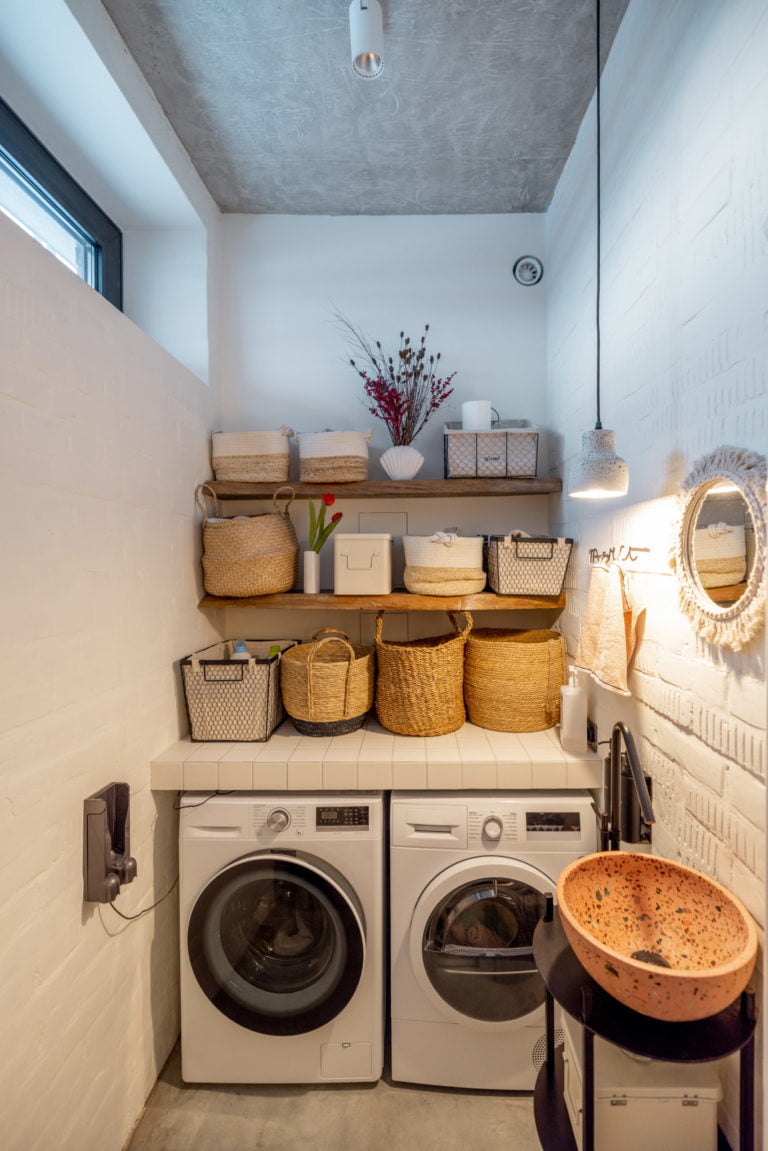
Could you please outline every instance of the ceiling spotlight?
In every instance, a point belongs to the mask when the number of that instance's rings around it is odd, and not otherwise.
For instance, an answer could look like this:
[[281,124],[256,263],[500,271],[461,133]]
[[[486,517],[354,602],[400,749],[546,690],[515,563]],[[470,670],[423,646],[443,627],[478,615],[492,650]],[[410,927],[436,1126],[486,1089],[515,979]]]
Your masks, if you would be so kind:
[[352,67],[359,78],[372,79],[380,75],[383,69],[383,21],[381,8],[378,0],[352,0],[349,9],[349,14]]

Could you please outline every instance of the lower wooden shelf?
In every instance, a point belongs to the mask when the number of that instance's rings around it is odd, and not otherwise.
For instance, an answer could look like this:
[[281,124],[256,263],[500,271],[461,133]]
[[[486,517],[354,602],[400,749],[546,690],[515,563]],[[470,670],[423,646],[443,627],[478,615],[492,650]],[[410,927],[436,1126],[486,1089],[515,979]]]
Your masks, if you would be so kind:
[[487,591],[465,596],[430,596],[413,594],[405,591],[396,591],[387,595],[336,595],[331,592],[321,592],[315,595],[292,591],[283,593],[250,597],[219,597],[206,595],[198,602],[201,608],[240,607],[281,610],[402,611],[453,611],[546,610],[561,611],[566,605],[565,593],[555,596],[501,596]]

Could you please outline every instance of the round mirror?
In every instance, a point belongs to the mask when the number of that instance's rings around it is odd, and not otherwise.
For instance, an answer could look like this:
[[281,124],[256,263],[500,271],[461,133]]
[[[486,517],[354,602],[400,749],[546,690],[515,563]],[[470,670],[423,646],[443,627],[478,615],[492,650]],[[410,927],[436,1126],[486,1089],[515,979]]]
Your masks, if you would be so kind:
[[684,483],[681,495],[678,528],[676,535],[675,560],[679,581],[681,606],[700,634],[713,643],[739,650],[757,633],[764,623],[765,603],[765,458],[744,450],[723,447],[698,461]]

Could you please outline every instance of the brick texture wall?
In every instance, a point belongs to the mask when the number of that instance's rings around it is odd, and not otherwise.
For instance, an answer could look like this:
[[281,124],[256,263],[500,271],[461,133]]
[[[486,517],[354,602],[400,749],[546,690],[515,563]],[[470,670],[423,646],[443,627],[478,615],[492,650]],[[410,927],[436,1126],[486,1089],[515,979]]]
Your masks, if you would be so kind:
[[[617,433],[617,448],[630,464],[630,492],[622,501],[564,501],[560,530],[578,539],[570,575],[569,606],[562,623],[574,652],[589,584],[589,549],[646,548],[624,564],[633,601],[645,610],[642,637],[630,678],[631,700],[591,687],[591,708],[606,739],[615,720],[624,719],[635,734],[644,764],[654,778],[655,849],[716,877],[742,898],[762,928],[765,924],[765,662],[762,636],[739,654],[717,648],[697,637],[678,605],[675,578],[667,562],[678,486],[696,459],[724,443],[765,452],[766,432],[768,232],[765,190],[768,179],[767,76],[768,10],[759,0],[735,0],[728,4],[632,0],[602,81],[602,420]],[[581,431],[593,427],[595,415],[595,229],[594,118],[588,114],[548,215],[549,411],[564,476],[579,452]],[[733,1069],[728,1068],[725,1124],[733,1135]]]

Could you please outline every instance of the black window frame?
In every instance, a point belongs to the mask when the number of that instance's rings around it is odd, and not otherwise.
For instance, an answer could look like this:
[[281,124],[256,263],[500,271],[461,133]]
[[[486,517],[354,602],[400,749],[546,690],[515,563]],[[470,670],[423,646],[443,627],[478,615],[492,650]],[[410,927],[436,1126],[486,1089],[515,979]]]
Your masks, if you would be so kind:
[[122,233],[118,227],[28,128],[4,100],[0,99],[0,149],[50,206],[54,214],[64,218],[81,233],[94,248],[94,289],[121,311],[123,306]]

